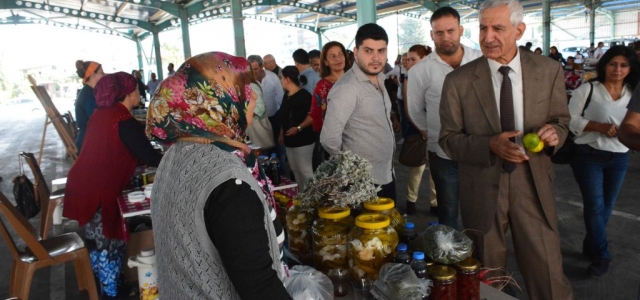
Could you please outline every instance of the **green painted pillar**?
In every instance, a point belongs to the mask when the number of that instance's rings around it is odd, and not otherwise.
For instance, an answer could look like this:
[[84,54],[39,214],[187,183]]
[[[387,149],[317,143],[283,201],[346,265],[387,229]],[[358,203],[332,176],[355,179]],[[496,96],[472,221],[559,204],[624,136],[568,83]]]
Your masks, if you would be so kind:
[[616,35],[616,17],[615,13],[611,12],[609,13],[611,24],[611,28],[610,39],[614,39]]
[[156,28],[152,33],[153,35],[153,43],[156,57],[157,79],[161,81],[164,78],[163,75],[164,70],[163,70],[161,54],[161,48],[159,38],[159,34]]
[[550,8],[550,0],[543,0],[542,5],[543,3],[543,54],[547,56],[550,52],[550,39],[551,31]]
[[595,25],[596,7],[594,1],[595,0],[591,0],[590,13],[590,20],[589,29],[590,27],[589,36],[590,44],[594,44],[595,46]]
[[323,46],[322,36],[322,32],[320,31],[317,32],[318,44],[318,49],[321,50]]
[[376,23],[376,1],[370,0],[363,0],[359,1],[356,1],[357,15],[357,21],[359,27],[365,24],[372,23]]
[[143,60],[142,47],[139,37],[135,36],[135,41],[137,49],[138,66],[138,70],[143,69]]
[[186,60],[191,57],[190,41],[189,28],[189,21],[186,8],[185,7],[181,7],[179,13],[179,14],[181,25],[183,43],[183,47],[184,59]]
[[240,0],[231,0],[231,12],[234,32],[234,36],[235,56],[247,57],[246,52],[244,32],[243,22],[242,1]]

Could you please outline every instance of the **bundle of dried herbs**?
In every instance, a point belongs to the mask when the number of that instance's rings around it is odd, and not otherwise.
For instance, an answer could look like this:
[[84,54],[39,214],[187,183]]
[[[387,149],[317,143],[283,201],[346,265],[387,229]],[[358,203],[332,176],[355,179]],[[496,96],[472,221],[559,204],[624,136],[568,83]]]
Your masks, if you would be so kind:
[[381,189],[374,184],[371,165],[368,161],[349,151],[346,151],[341,154],[333,156],[321,164],[316,171],[313,178],[308,182],[306,190],[299,195],[302,209],[315,209],[318,207],[350,207],[355,208],[363,202],[373,199],[377,199],[377,192]]

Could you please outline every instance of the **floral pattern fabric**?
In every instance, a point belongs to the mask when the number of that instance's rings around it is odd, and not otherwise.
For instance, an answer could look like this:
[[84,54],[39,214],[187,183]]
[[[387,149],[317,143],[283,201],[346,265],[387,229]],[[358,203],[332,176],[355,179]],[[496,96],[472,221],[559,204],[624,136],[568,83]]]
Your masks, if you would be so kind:
[[314,131],[320,133],[323,125],[323,124],[327,106],[327,96],[334,83],[331,82],[325,79],[321,79],[317,84],[314,90],[310,112],[310,115],[313,121],[312,126]]
[[99,281],[101,293],[111,297],[117,296],[118,290],[118,286],[120,283],[120,275],[122,267],[122,260],[124,255],[126,243],[122,240],[114,239],[110,239],[104,236],[103,231],[102,216],[101,209],[98,209],[92,219],[84,226],[91,263],[94,274]]

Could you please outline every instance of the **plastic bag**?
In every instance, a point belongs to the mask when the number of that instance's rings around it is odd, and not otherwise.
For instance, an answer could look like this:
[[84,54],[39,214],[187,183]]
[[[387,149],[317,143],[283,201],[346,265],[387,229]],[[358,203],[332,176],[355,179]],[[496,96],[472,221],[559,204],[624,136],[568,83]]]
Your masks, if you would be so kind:
[[397,263],[387,263],[380,269],[378,279],[375,281],[371,290],[371,294],[379,300],[395,300],[399,299],[408,300],[421,300],[430,294],[431,280],[418,279],[413,270],[409,265]]
[[285,279],[285,286],[289,294],[295,300],[334,300],[333,292],[334,290],[332,281],[325,275],[312,267],[301,265],[297,265],[292,267],[289,271],[290,276]]
[[415,251],[422,251],[436,263],[445,264],[452,264],[463,260],[472,255],[472,240],[462,233],[450,227],[443,225],[437,225],[429,227],[415,239],[410,243],[410,248]]

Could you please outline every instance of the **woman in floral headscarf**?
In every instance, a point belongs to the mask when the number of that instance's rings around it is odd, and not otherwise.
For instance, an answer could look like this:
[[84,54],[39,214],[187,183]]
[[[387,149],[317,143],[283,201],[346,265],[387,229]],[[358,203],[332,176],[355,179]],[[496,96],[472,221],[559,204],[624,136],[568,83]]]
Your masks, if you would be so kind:
[[103,295],[113,297],[117,296],[119,275],[121,268],[125,245],[121,226],[122,222],[116,200],[130,180],[139,160],[151,166],[158,166],[161,157],[153,148],[144,133],[144,127],[133,118],[131,111],[139,102],[139,94],[136,80],[133,76],[123,72],[106,75],[95,85],[95,91],[97,109],[89,120],[82,152],[68,174],[65,195],[64,216],[78,221],[79,225],[85,227],[85,235],[94,272],[98,278]]
[[283,285],[285,275],[278,244],[285,240],[271,205],[273,199],[263,172],[257,166],[255,158],[245,143],[245,130],[252,121],[257,95],[251,89],[251,72],[247,59],[213,51],[190,58],[170,77],[163,81],[149,106],[147,133],[161,140],[175,142],[165,154],[156,174],[152,196],[152,217],[154,221],[154,240],[158,264],[158,284],[161,288],[163,298],[172,299],[290,299]]

